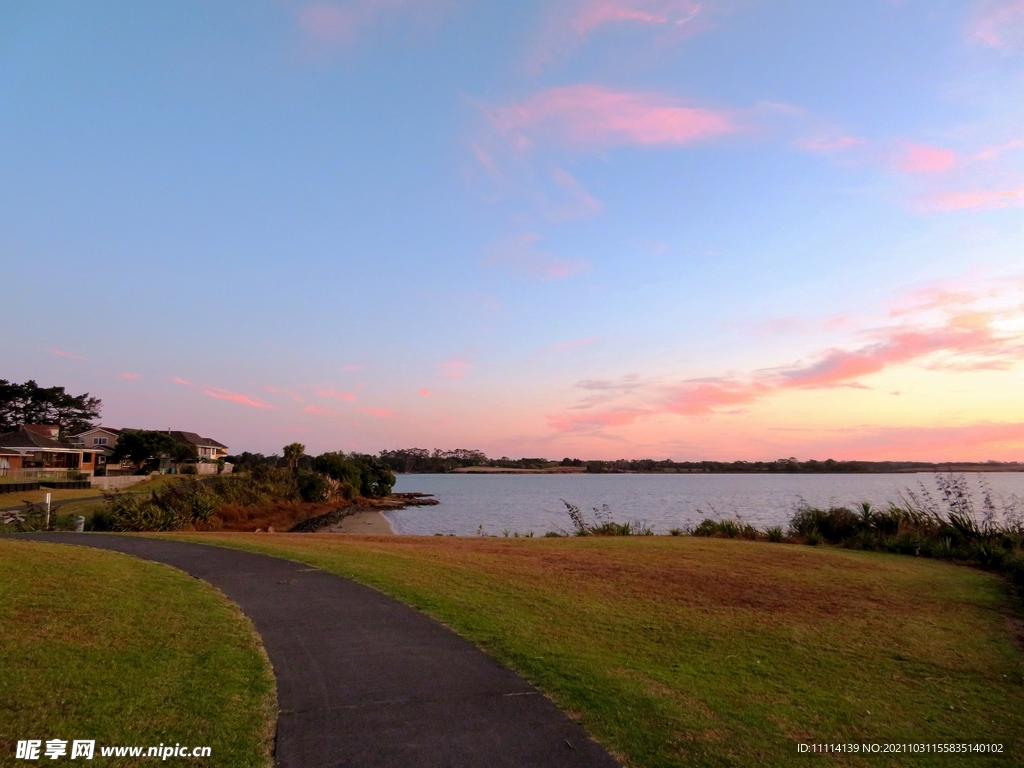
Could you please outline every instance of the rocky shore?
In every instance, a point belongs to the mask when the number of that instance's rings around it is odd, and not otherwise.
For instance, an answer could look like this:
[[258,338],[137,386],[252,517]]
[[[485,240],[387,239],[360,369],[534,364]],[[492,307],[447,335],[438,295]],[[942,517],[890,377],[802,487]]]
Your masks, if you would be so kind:
[[324,532],[389,534],[393,533],[382,512],[401,509],[413,506],[431,506],[440,503],[431,494],[417,493],[394,493],[389,496],[375,499],[360,499],[358,503],[347,505],[306,520],[293,526],[289,531],[305,533]]

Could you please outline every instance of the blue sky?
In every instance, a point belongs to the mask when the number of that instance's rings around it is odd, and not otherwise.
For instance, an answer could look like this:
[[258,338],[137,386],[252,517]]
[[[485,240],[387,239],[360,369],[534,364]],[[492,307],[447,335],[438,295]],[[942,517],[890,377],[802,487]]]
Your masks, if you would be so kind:
[[389,446],[476,447],[497,455],[712,458],[1020,458],[1024,444],[1021,362],[1024,345],[1024,2],[871,1],[842,4],[745,0],[587,0],[506,4],[435,0],[355,0],[334,3],[28,4],[0,8],[0,255],[6,320],[0,375],[102,396],[108,425],[195,430],[242,449],[270,452],[297,438],[313,449],[378,450]]

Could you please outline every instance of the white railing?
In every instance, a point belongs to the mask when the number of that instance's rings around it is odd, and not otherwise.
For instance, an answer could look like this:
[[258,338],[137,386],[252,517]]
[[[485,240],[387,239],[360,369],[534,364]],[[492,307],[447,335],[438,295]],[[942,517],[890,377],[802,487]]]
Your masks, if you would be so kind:
[[4,478],[10,481],[27,481],[43,479],[60,480],[67,480],[69,473],[85,475],[75,468],[0,468],[0,478]]

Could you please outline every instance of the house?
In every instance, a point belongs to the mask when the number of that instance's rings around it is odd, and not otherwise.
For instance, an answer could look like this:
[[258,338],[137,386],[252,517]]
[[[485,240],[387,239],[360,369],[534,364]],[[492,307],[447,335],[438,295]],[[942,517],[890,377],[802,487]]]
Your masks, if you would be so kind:
[[[131,462],[125,458],[119,463],[111,462],[110,458],[121,434],[121,429],[99,426],[75,435],[71,438],[76,446],[96,453],[98,466],[104,467],[106,475],[131,474],[135,469]],[[206,461],[215,463],[228,455],[228,447],[217,441],[192,432],[167,430],[163,432],[177,443],[194,446],[200,462]],[[169,457],[160,457],[159,468],[164,471],[172,469],[174,464]]]
[[196,433],[181,431],[170,431],[166,433],[177,443],[195,446],[200,460],[215,461],[225,458],[228,454],[228,447],[213,439],[202,437]]
[[75,446],[96,452],[96,469],[106,475],[131,474],[134,469],[129,461],[111,462],[110,457],[121,433],[121,429],[99,426],[69,437],[71,441]]
[[22,468],[23,456],[16,451],[5,448],[0,448],[0,477],[19,475]]
[[[92,475],[96,468],[96,451],[86,451],[74,444],[58,441],[59,428],[54,425],[22,425],[18,430],[0,435],[0,448],[20,455],[22,472],[29,470],[44,471],[48,470],[67,471],[72,470]],[[7,462],[11,464],[11,459],[7,457]],[[14,470],[12,465],[8,471]]]

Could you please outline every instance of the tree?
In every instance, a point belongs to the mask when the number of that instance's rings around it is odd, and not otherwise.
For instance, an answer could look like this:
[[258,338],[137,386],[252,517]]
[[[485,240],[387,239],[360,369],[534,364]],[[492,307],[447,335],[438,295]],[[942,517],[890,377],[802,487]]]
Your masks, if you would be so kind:
[[178,444],[167,433],[147,430],[136,430],[124,429],[121,433],[111,456],[111,461],[115,462],[127,459],[133,463],[136,468],[141,468],[152,459],[167,455],[173,457]]
[[297,442],[284,446],[283,451],[284,459],[290,469],[296,471],[301,460],[305,453],[305,446]]
[[180,468],[181,464],[191,462],[199,462],[198,450],[196,446],[190,443],[186,443],[174,442],[169,452],[169,456],[175,467],[175,470],[180,472]]
[[61,438],[82,432],[93,427],[98,419],[102,406],[101,400],[86,393],[76,396],[68,394],[63,387],[41,388],[33,379],[21,384],[0,380],[0,433],[13,431],[23,424],[52,424],[59,427]]

